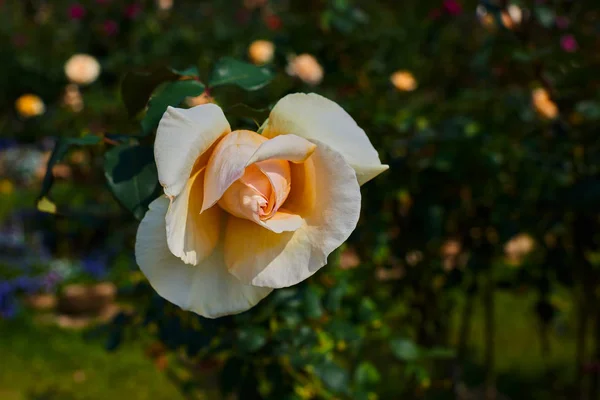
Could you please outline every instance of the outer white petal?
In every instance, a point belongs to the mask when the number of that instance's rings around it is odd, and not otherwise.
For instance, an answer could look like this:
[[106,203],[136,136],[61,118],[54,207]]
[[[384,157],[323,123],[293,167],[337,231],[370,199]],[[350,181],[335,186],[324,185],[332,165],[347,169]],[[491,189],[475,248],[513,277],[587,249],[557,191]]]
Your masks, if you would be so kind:
[[[307,163],[314,163],[314,173],[312,177],[302,178],[292,175],[292,192],[295,183],[308,182],[306,192],[303,188],[300,193],[290,193],[290,201],[285,203],[292,213],[299,213],[304,219],[304,223],[294,232],[275,233],[250,221],[233,217],[229,218],[225,233],[225,261],[230,271],[243,282],[262,287],[279,288],[294,285],[309,277],[326,264],[328,255],[347,239],[356,226],[359,217],[361,202],[360,189],[354,171],[339,153],[322,143],[317,142],[317,149]],[[314,196],[307,206],[301,202],[296,202],[294,197],[309,199]],[[310,186],[314,183],[314,191]]]
[[317,140],[328,145],[343,155],[347,162],[355,169],[358,180],[361,185],[388,169],[388,165],[382,165],[377,152],[373,147],[363,129],[361,129],[347,112],[336,103],[317,94],[310,94],[296,93],[284,97],[278,102],[270,113],[267,125],[263,132],[263,136],[270,138],[280,135],[293,134],[311,140]]
[[203,194],[205,169],[201,169],[190,178],[183,190],[171,203],[166,215],[167,244],[171,252],[187,264],[196,265],[211,253],[216,246],[219,238],[222,211],[219,207],[215,206],[201,213],[200,210]]
[[189,109],[184,109],[168,107],[159,124],[155,140],[154,151],[158,172],[159,181],[164,188],[164,193],[171,197],[178,195],[184,187],[190,175],[195,162],[206,151],[223,135],[231,131],[230,127],[220,107],[212,103],[197,106]]
[[213,318],[242,312],[251,308],[270,293],[271,289],[251,286],[243,284],[228,272],[224,262],[222,250],[218,247],[213,253],[196,266],[184,264],[180,259],[171,254],[167,246],[166,237],[165,217],[170,201],[165,197],[160,197],[151,203],[149,210],[139,226],[136,241],[135,251],[137,263],[155,290],[167,300],[186,310],[190,310],[204,317]]

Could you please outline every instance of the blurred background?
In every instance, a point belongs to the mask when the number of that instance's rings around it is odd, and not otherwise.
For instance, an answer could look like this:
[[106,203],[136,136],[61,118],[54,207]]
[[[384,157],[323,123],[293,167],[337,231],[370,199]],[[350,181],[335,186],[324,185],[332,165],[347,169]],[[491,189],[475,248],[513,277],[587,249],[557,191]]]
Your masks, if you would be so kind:
[[[600,3],[596,0],[214,0],[0,0],[0,399],[600,399]],[[367,133],[390,170],[363,187],[363,210],[358,229],[322,270],[299,286],[275,291],[250,312],[211,321],[178,309],[155,294],[135,264],[133,247],[137,222],[158,192],[152,153],[153,130],[167,105],[219,103],[234,127],[258,127],[279,97],[295,91],[319,93],[341,104]],[[127,149],[129,155],[127,180],[117,179],[115,155]],[[222,79],[214,71],[224,64],[245,77]]]

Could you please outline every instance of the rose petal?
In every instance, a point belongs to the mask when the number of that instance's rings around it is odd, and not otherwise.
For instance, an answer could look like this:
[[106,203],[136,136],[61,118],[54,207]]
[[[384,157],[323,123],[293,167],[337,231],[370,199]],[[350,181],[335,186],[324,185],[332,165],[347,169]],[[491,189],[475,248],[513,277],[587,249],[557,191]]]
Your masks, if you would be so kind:
[[275,233],[290,232],[295,231],[301,227],[304,222],[302,217],[289,211],[284,209],[280,209],[270,218],[268,220],[260,221],[260,225],[266,228]]
[[228,272],[224,262],[222,251],[218,246],[212,254],[196,266],[184,264],[180,259],[172,255],[167,246],[166,237],[165,217],[170,201],[165,197],[160,197],[150,204],[149,210],[138,228],[135,251],[137,263],[153,287],[162,297],[186,310],[190,310],[204,317],[213,318],[242,312],[252,307],[269,294],[272,290],[243,284]]
[[266,126],[262,133],[264,137],[273,138],[279,135],[293,134],[311,140],[317,140],[326,144],[342,154],[348,163],[355,169],[358,180],[361,185],[388,169],[388,165],[382,165],[377,152],[373,147],[363,129],[359,127],[349,114],[334,102],[316,94],[306,94],[299,93],[286,96],[277,103],[271,112]]
[[233,183],[225,192],[218,202],[219,206],[231,214],[238,217],[259,221],[259,214],[261,205],[268,203],[268,199],[272,192],[271,185],[267,177],[261,172],[259,168],[254,165],[246,168],[243,177]]
[[272,197],[269,201],[272,211],[276,212],[281,206],[287,198],[291,188],[291,175],[289,162],[284,160],[265,160],[255,164],[262,173],[268,178],[268,182],[270,182]]
[[166,216],[166,227],[168,247],[173,254],[181,259],[186,264],[196,265],[210,254],[216,246],[219,238],[221,216],[222,212],[219,207],[213,207],[200,213],[201,202],[203,195],[205,168],[194,174],[188,181],[182,192],[172,201]]
[[248,165],[262,161],[272,159],[287,160],[296,163],[304,162],[314,151],[316,147],[314,143],[309,142],[308,140],[292,134],[289,134],[275,137],[270,140],[263,142],[247,163]]
[[158,172],[159,180],[164,189],[165,194],[171,197],[178,195],[184,187],[190,175],[195,162],[207,150],[223,135],[230,132],[230,127],[220,107],[214,104],[205,104],[188,109],[183,109],[168,107],[159,124],[155,140],[154,151]]
[[[317,142],[317,149],[310,159],[314,164],[314,171],[318,172],[312,176],[305,176],[300,182],[299,193],[293,193],[296,182],[292,175],[292,191],[289,198],[307,193],[314,197],[314,203],[306,208],[297,198],[290,204],[297,209],[290,209],[287,201],[284,206],[292,213],[303,212],[304,223],[296,231],[277,234],[261,227],[251,221],[229,217],[225,233],[225,262],[230,272],[243,282],[258,286],[276,288],[291,286],[309,277],[326,264],[328,255],[347,239],[356,226],[360,212],[361,198],[360,190],[354,170],[350,167],[341,154],[322,143]],[[295,175],[302,175],[301,170],[297,170]],[[314,189],[309,187],[314,180]]]
[[265,142],[267,139],[254,132],[243,130],[239,130],[226,135],[218,144],[215,148],[207,164],[202,211],[214,205],[222,196],[227,189],[237,180],[243,176],[248,161],[259,147],[261,143]]

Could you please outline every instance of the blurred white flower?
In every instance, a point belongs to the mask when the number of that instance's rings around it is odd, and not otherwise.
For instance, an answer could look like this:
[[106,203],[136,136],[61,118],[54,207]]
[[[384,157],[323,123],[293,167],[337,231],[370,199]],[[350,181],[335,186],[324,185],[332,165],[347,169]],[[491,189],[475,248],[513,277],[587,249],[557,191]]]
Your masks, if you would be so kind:
[[296,76],[309,85],[317,85],[322,81],[324,74],[323,68],[319,63],[314,56],[305,53],[291,58],[286,69],[287,73],[292,76]]
[[67,77],[71,82],[81,85],[85,85],[93,83],[99,76],[101,69],[99,62],[93,56],[85,54],[75,54],[65,63],[64,70]]
[[522,22],[523,18],[523,13],[522,9],[518,6],[514,4],[512,4],[507,7],[507,11],[510,18],[515,25],[519,25]]

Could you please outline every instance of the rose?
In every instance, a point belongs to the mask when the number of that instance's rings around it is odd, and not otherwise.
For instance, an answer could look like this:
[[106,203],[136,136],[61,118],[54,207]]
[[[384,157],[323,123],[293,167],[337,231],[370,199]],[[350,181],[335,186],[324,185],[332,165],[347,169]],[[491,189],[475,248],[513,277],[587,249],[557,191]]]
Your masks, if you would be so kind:
[[265,40],[256,40],[249,46],[248,53],[249,57],[254,64],[261,65],[266,64],[272,61],[274,55],[275,47],[273,43],[269,41]]
[[98,77],[101,71],[100,63],[93,56],[85,54],[75,54],[66,62],[64,68],[65,74],[70,81],[76,84],[85,85],[93,83]]
[[402,70],[400,70],[395,72],[391,75],[390,80],[395,88],[400,91],[414,91],[418,85],[416,80],[411,72]]
[[339,105],[316,94],[292,94],[281,99],[272,110],[261,135],[247,130],[232,131],[221,109],[216,104],[205,104],[188,109],[168,108],[160,121],[155,142],[155,155],[159,180],[166,194],[152,202],[138,229],[135,252],[137,262],[150,283],[161,296],[180,307],[210,318],[242,312],[253,306],[275,289],[294,285],[309,277],[326,264],[327,256],[344,242],[355,228],[359,217],[361,197],[359,186],[386,170],[364,132]]
[[45,105],[43,101],[39,96],[32,94],[24,94],[17,99],[15,103],[15,107],[17,111],[22,117],[27,118],[38,116],[45,112]]
[[317,85],[322,81],[324,74],[323,69],[315,57],[309,54],[302,54],[294,57],[291,57],[286,68],[286,72],[291,76],[296,76],[309,85]]

